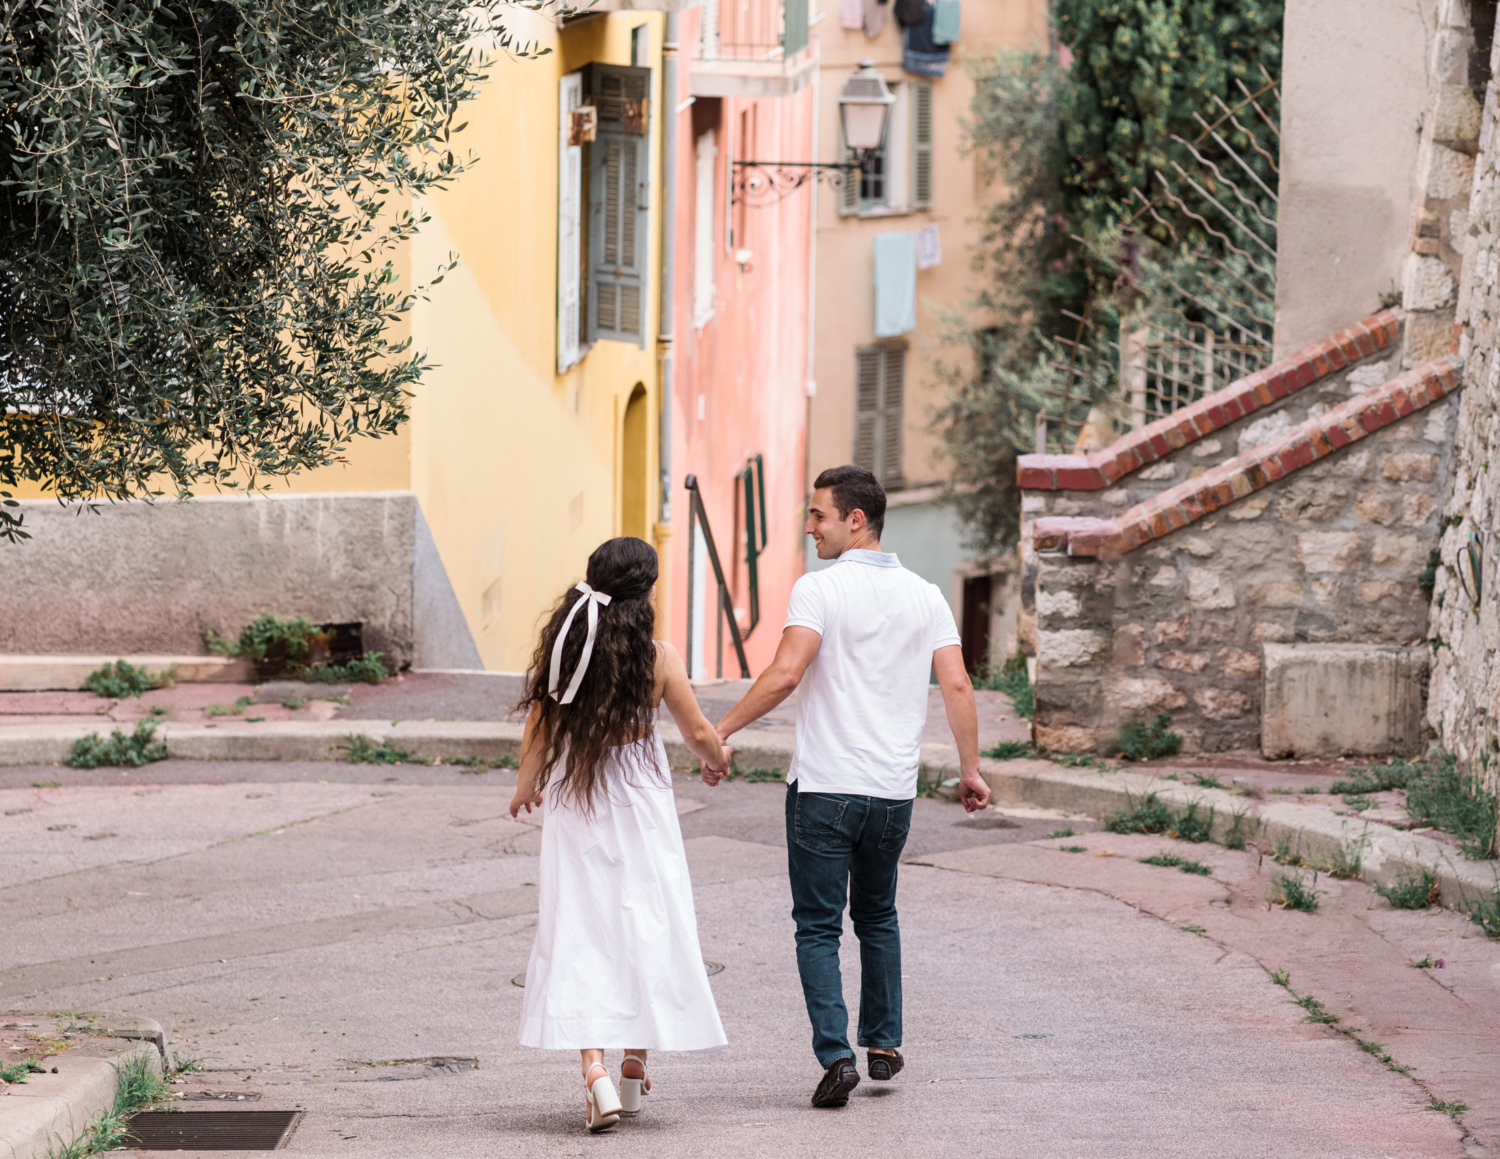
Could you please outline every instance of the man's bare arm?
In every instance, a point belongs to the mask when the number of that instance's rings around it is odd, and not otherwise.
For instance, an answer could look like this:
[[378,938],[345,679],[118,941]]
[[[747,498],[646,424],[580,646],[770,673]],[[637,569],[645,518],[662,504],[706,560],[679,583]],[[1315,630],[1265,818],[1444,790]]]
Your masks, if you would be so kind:
[[969,813],[981,809],[989,803],[990,789],[979,773],[977,712],[972,685],[964,666],[961,649],[957,644],[936,649],[933,655],[933,668],[943,697],[947,718],[959,752],[960,768],[960,799]]
[[818,632],[804,626],[793,626],[785,629],[773,660],[738,704],[717,723],[718,735],[724,739],[766,714],[783,702],[798,686],[809,665],[816,655],[822,639]]

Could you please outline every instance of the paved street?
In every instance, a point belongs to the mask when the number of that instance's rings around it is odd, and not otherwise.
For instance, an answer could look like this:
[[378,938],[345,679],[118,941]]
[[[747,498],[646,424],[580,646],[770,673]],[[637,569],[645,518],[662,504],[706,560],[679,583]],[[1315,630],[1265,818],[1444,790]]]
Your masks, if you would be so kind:
[[[509,776],[401,766],[164,764],[136,770],[9,769],[0,783],[0,1006],[13,1010],[120,1009],[159,1019],[179,1053],[202,1059],[208,1069],[179,1089],[253,1094],[256,1108],[307,1107],[291,1153],[408,1156],[639,1154],[652,1156],[913,1154],[1033,1156],[1459,1156],[1500,1141],[1496,1048],[1500,950],[1451,912],[1394,912],[1362,885],[1327,881],[1323,909],[1310,916],[1265,908],[1266,870],[1254,853],[1099,833],[1092,822],[989,812],[974,822],[949,802],[920,800],[900,886],[906,958],[906,1071],[890,1086],[864,1083],[844,1111],[814,1111],[807,1102],[816,1077],[793,959],[778,785],[734,783],[712,790],[680,777],[679,807],[693,865],[705,957],[726,967],[712,980],[732,1046],[725,1053],[653,1059],[656,1088],[640,1118],[599,1139],[584,1135],[577,1056],[524,1051],[515,1044],[523,972],[532,935],[539,829],[508,819]],[[1395,1074],[1334,1028],[1310,1024],[1267,975],[1275,967],[1415,1073]],[[1214,867],[1205,878],[1132,860],[1173,847]],[[478,1067],[422,1078],[423,1066],[367,1063],[471,1057]],[[1465,1129],[1424,1105],[1432,1097],[1469,1103]],[[1446,961],[1442,973],[1404,965],[1427,952]],[[1081,836],[1048,840],[1062,826]]]

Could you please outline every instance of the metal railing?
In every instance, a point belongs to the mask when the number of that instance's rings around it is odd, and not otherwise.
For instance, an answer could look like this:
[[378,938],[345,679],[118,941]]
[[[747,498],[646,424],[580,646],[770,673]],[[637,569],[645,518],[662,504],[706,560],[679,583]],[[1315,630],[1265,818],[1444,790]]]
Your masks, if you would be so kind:
[[809,19],[808,0],[706,0],[702,6],[702,60],[775,61],[789,60],[807,47],[809,40]]
[[767,529],[763,455],[756,454],[747,459],[746,464],[736,476],[736,481],[742,483],[744,508],[745,558],[747,574],[749,621],[742,634],[742,639],[748,639],[760,621],[760,610],[758,584],[758,557],[767,547]]
[[[714,624],[716,643],[716,677],[723,677],[723,628],[726,618],[742,678],[750,679],[750,671],[744,649],[744,638],[736,618],[728,584],[718,554],[696,475],[689,473],[684,483],[689,493],[688,560],[688,590],[691,610],[697,591],[697,533],[700,525],[716,589]],[[695,662],[695,634],[690,610],[686,661],[689,674],[693,674]],[[758,590],[754,590],[753,598],[758,613]]]

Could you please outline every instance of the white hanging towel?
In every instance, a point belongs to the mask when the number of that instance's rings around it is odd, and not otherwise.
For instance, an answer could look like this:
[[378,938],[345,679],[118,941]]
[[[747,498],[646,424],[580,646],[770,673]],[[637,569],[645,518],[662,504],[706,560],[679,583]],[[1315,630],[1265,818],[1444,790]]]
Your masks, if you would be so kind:
[[863,0],[841,0],[840,15],[840,26],[845,29],[858,30],[862,28],[864,23],[864,7]]
[[911,232],[881,234],[874,236],[875,296],[875,337],[896,337],[915,328],[916,238]]
[[916,233],[917,270],[925,270],[940,265],[942,260],[938,224],[930,224]]

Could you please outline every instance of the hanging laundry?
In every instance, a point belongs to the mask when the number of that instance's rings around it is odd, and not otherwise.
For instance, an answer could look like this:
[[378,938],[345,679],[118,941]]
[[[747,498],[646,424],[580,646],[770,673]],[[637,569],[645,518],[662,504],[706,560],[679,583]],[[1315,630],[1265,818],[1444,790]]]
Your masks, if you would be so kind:
[[920,23],[925,19],[928,6],[927,0],[895,0],[894,13],[897,22],[904,28]]
[[929,3],[926,7],[923,22],[905,28],[905,45],[902,66],[905,71],[925,76],[936,77],[944,76],[950,53],[949,45],[936,45],[932,38],[934,11]]
[[915,329],[916,245],[915,235],[910,232],[879,234],[874,237],[875,293],[875,335],[879,338],[895,337]]
[[916,264],[918,270],[925,270],[940,265],[942,260],[938,224],[931,224],[916,232]]
[[868,39],[876,39],[884,29],[889,9],[884,0],[862,0],[863,20],[864,31]]
[[959,38],[960,12],[961,0],[934,0],[934,14],[932,38],[935,45],[941,46],[950,44]]
[[841,0],[840,13],[840,26],[845,29],[854,30],[862,29],[864,22],[864,9],[863,0]]

